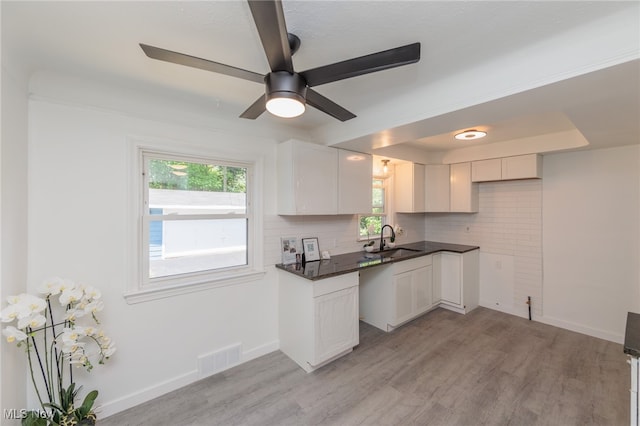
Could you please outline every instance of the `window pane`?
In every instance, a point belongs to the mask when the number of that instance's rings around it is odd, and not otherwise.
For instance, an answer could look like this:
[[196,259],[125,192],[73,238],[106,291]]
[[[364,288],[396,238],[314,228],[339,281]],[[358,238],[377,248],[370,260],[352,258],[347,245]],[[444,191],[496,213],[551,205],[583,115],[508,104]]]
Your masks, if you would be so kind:
[[374,186],[372,194],[372,204],[374,208],[381,208],[384,212],[384,206],[385,192],[383,188],[375,188]]
[[359,225],[359,235],[364,238],[371,237],[379,236],[382,227],[384,223],[383,216],[360,216]]
[[197,191],[224,192],[246,192],[246,168],[218,165],[159,159],[150,159],[148,167],[149,179],[149,188],[162,189],[173,189]]
[[150,222],[149,243],[149,277],[154,278],[186,273],[198,272],[223,268],[247,265],[247,219],[188,220],[163,220]]
[[231,213],[246,214],[246,183],[247,169],[245,168],[167,160],[155,159],[148,159],[148,186],[149,214],[226,214]]

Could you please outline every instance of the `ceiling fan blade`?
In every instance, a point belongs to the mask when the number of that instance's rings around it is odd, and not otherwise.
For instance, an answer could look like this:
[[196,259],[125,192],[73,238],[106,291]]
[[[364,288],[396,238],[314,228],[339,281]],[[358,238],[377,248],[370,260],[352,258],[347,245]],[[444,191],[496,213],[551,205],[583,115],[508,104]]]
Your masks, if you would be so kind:
[[352,59],[308,70],[300,73],[305,79],[309,87],[315,86],[375,72],[413,63],[418,62],[420,58],[420,42],[408,45],[375,53]]
[[266,95],[263,95],[255,101],[251,106],[240,115],[240,118],[255,119],[259,117],[266,109]]
[[312,89],[308,88],[306,95],[306,103],[343,122],[356,117],[356,115],[330,100]]
[[282,5],[279,0],[249,0],[248,3],[260,37],[271,71],[286,71],[290,73],[294,73],[291,53]]
[[140,44],[140,46],[147,56],[151,58],[177,64],[222,74],[251,81],[258,83],[264,83],[264,76],[260,74],[250,71],[204,59],[168,50],[144,44]]

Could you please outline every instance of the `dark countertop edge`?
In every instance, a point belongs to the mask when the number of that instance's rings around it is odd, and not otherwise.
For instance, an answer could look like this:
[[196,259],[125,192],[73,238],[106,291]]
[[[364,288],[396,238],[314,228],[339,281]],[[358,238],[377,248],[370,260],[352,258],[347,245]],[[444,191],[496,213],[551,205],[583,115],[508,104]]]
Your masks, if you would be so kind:
[[[406,248],[420,251],[404,256],[400,258],[390,259],[367,265],[361,265],[356,262],[351,262],[352,265],[340,270],[327,272],[319,272],[320,268],[324,265],[339,264],[340,260],[346,258],[365,256],[365,253],[361,251],[332,256],[331,260],[324,260],[313,262],[309,262],[303,267],[299,264],[288,265],[280,264],[275,264],[276,268],[293,274],[311,281],[315,281],[358,271],[367,268],[390,264],[433,254],[444,251],[462,254],[471,251],[479,249],[479,246],[475,246],[427,241],[420,241],[422,242],[409,243],[396,246],[395,249]],[[307,266],[317,268],[318,272],[309,275],[304,273]]]
[[631,312],[628,312],[627,317],[625,334],[624,347],[624,353],[628,354],[635,357],[640,357],[640,314]]

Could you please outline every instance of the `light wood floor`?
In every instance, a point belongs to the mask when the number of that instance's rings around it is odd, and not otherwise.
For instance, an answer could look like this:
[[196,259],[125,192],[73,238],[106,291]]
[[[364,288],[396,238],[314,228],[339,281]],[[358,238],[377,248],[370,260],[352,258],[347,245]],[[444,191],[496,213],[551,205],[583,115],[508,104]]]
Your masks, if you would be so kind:
[[629,425],[629,367],[620,345],[483,308],[479,308],[465,316],[438,308],[388,335],[361,322],[360,345],[350,354],[309,375],[279,351],[274,352],[98,422],[99,426],[122,425],[474,425]]

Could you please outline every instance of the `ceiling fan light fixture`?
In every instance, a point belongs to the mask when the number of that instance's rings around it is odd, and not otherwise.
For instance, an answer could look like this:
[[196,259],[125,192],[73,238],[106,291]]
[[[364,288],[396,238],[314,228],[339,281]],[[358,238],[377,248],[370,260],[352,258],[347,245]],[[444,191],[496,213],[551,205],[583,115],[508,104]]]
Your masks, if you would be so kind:
[[272,114],[284,118],[293,118],[302,115],[305,111],[305,104],[300,100],[293,97],[289,97],[287,92],[286,92],[277,96],[269,98],[266,103],[266,109]]
[[266,98],[266,109],[271,113],[277,116],[287,118],[297,117],[305,112],[306,94],[307,89],[306,82],[300,75],[291,73],[284,71],[271,72],[265,76]]
[[460,140],[470,140],[479,139],[484,137],[488,134],[486,132],[477,130],[475,129],[469,129],[471,130],[466,130],[462,132],[455,134],[455,139]]

